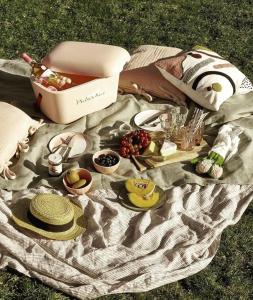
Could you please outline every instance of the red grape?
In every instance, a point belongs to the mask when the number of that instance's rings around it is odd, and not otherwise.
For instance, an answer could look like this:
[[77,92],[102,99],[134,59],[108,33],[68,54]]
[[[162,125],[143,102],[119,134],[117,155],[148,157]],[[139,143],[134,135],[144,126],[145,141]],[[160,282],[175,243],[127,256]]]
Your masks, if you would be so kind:
[[130,158],[130,154],[135,155],[140,155],[149,144],[151,140],[151,137],[148,132],[147,132],[143,130],[137,130],[129,133],[123,136],[120,141],[120,155],[124,157]]

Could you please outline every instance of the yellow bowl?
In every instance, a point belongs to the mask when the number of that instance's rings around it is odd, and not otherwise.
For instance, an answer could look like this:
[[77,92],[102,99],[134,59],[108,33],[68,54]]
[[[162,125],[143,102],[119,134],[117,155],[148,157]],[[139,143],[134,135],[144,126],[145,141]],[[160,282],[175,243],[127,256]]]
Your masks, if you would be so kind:
[[86,179],[87,183],[84,187],[80,188],[73,188],[69,185],[68,184],[66,179],[65,178],[66,174],[64,175],[63,180],[64,187],[65,187],[67,191],[74,195],[82,195],[88,192],[90,189],[92,185],[92,181],[93,182],[91,173],[86,169],[82,168],[76,168],[78,169],[73,169],[77,171],[80,177],[80,179]]
[[[103,149],[105,150],[98,151],[94,154],[92,158],[93,164],[96,170],[101,173],[106,174],[111,174],[117,170],[120,164],[120,161],[121,159],[118,153],[112,150],[108,149]],[[107,155],[109,154],[117,157],[118,159],[118,163],[115,164],[115,165],[108,167],[100,165],[95,162],[95,159],[102,155],[102,154]]]

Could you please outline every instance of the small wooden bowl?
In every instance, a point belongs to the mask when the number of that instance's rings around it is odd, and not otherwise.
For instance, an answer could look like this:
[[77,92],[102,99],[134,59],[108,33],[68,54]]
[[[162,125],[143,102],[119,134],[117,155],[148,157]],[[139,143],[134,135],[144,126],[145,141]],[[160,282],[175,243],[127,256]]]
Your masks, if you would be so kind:
[[71,188],[73,187],[69,186],[65,178],[66,174],[64,175],[63,180],[64,187],[65,187],[67,191],[74,195],[82,195],[86,193],[90,190],[93,181],[91,173],[86,169],[82,168],[77,168],[79,169],[73,169],[77,171],[80,177],[80,179],[86,179],[87,182],[85,186],[81,188],[75,189],[77,188]]
[[[93,164],[96,170],[101,173],[106,174],[111,174],[115,172],[118,168],[119,167],[121,158],[120,157],[118,153],[114,151],[109,149],[105,149],[105,150],[98,151],[94,154],[92,158]],[[107,155],[109,154],[117,157],[118,159],[118,163],[115,164],[115,165],[108,167],[100,165],[95,162],[95,159],[102,155],[102,154]]]

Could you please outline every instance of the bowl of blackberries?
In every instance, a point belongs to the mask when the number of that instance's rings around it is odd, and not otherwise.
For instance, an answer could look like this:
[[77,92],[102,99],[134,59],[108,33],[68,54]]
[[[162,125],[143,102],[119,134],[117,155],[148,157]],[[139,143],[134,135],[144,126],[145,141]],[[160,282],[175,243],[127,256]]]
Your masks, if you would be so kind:
[[95,169],[99,172],[105,174],[111,174],[117,170],[119,166],[120,162],[120,157],[118,153],[112,150],[108,149],[104,149],[95,153],[92,158]]

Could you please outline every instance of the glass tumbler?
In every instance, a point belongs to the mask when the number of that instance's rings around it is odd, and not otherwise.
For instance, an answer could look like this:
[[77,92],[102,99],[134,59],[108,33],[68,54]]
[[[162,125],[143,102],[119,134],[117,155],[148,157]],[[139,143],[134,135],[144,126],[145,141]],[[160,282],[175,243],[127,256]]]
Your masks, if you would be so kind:
[[172,123],[172,116],[171,112],[167,111],[169,112],[162,113],[159,117],[160,123],[161,123],[161,127],[165,133],[165,139],[169,141],[172,133],[173,124]]
[[204,123],[201,124],[196,128],[194,136],[195,144],[197,146],[199,146],[200,145],[203,138],[204,130]]
[[178,146],[179,150],[185,151],[189,151],[193,150],[193,149],[195,145],[194,134],[191,128],[192,127],[185,126],[180,129],[179,140]]
[[176,108],[172,108],[171,113],[172,111],[172,127],[173,127],[171,136],[172,140],[177,140],[180,130],[185,124],[187,117],[188,113],[188,109],[185,107],[174,107]]

